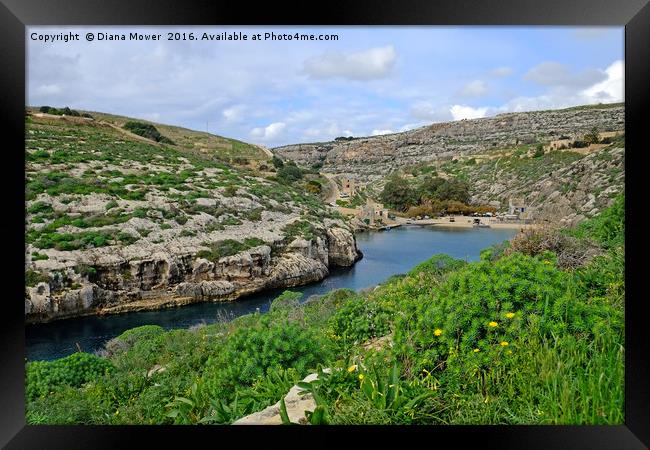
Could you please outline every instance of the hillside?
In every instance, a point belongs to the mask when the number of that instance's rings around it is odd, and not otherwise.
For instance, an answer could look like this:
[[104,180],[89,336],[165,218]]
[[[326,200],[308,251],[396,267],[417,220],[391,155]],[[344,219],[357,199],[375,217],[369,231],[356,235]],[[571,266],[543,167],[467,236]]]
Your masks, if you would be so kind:
[[[594,215],[611,203],[614,196],[623,190],[624,180],[624,104],[609,104],[578,107],[556,110],[501,114],[496,117],[440,123],[401,133],[320,143],[289,145],[272,149],[273,153],[302,165],[319,167],[324,172],[352,178],[376,197],[388,176],[396,172],[415,177],[426,173],[445,177],[460,177],[470,183],[473,203],[493,203],[500,210],[506,210],[510,198],[521,198],[528,207],[533,218],[555,220],[570,224]],[[563,149],[549,148],[553,141],[579,139],[594,128],[603,135],[619,134],[609,145],[594,145],[586,149]],[[545,146],[544,155],[534,156],[534,150],[538,144]]]
[[[354,237],[345,221],[306,189],[305,181],[280,179],[269,166],[257,171],[250,159],[268,158],[260,148],[224,138],[165,125],[151,124],[162,137],[159,143],[120,128],[131,119],[90,112],[94,118],[26,115],[26,319],[34,322],[77,315],[158,308],[199,301],[228,300],[265,289],[299,285],[324,278],[333,266],[350,266],[359,258]],[[239,160],[237,165],[229,164],[230,159]]]
[[[250,160],[268,160],[271,155],[269,151],[256,145],[200,131],[192,130],[180,127],[155,123],[137,118],[137,122],[152,124],[165,136],[172,140],[175,147],[181,150],[213,155],[223,160],[233,163],[243,163],[245,159]],[[128,131],[122,129],[125,123],[136,120],[131,118],[107,113],[91,111],[78,111],[92,116],[96,122],[103,122],[115,126],[123,132],[128,133]],[[37,108],[27,108],[31,113],[38,113]],[[69,118],[74,120],[74,116]]]

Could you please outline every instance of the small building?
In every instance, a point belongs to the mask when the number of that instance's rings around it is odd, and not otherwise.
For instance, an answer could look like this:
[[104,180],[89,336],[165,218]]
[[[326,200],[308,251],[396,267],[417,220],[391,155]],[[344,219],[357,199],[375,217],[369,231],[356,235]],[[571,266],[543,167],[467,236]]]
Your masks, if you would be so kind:
[[515,215],[519,216],[523,213],[525,213],[527,208],[522,198],[510,198],[509,201],[508,215]]
[[342,192],[349,195],[350,196],[354,196],[357,192],[357,188],[356,184],[353,179],[346,177],[342,179]]
[[383,223],[389,220],[388,213],[388,209],[384,208],[382,204],[376,202],[368,198],[365,203],[361,208],[361,214],[360,219],[365,222],[369,225],[375,225],[378,220]]

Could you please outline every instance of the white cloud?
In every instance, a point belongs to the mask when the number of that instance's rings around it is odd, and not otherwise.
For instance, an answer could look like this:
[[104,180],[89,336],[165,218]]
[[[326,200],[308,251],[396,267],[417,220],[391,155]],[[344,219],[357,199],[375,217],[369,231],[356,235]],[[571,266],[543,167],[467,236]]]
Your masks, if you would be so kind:
[[243,114],[245,110],[245,105],[234,105],[223,110],[222,115],[226,121],[231,122],[235,122],[240,120],[243,118]]
[[479,80],[474,80],[463,87],[460,91],[460,95],[464,97],[479,97],[483,96],[487,94],[488,90],[487,84],[483,81]]
[[607,102],[619,102],[624,100],[624,64],[622,60],[617,60],[604,71],[606,75],[606,79],[582,91],[582,95],[588,99],[590,103]]
[[349,129],[342,130],[336,122],[322,122],[320,127],[309,127],[303,131],[303,137],[314,140],[331,140],[337,137],[342,136],[351,136],[355,134]]
[[490,75],[491,75],[495,77],[506,77],[512,74],[513,72],[512,68],[505,66],[501,66],[503,67],[497,67],[490,71]]
[[264,127],[257,127],[252,129],[250,133],[252,137],[260,139],[264,141],[270,140],[278,137],[286,127],[286,124],[282,122],[276,122]]
[[452,119],[449,108],[444,106],[433,106],[430,102],[422,101],[412,105],[409,112],[412,117],[430,122],[442,122]]
[[566,65],[556,62],[543,62],[529,70],[524,76],[524,79],[546,86],[572,88],[585,88],[598,82],[603,81],[606,77],[603,72],[595,69],[587,69],[579,73],[571,73]]
[[382,135],[391,134],[395,132],[389,129],[376,129],[372,131],[371,135]]
[[488,107],[480,107],[476,108],[468,106],[460,105],[454,105],[450,108],[450,112],[454,120],[471,119],[486,117],[485,116],[488,110]]
[[362,51],[349,53],[337,52],[332,52],[324,54],[318,57],[309,59],[304,62],[304,72],[308,74],[310,78],[320,79],[340,77],[355,80],[367,80],[381,78],[388,76],[395,63],[397,55],[395,48],[391,45],[383,47],[377,47]]
[[622,60],[617,60],[604,70],[598,70],[600,81],[591,84],[583,88],[566,86],[552,86],[547,93],[537,96],[520,96],[513,99],[501,107],[499,111],[509,111],[520,112],[525,111],[562,108],[585,104],[610,103],[624,101],[624,64]]
[[57,84],[46,84],[44,85],[40,85],[36,90],[36,94],[44,96],[50,96],[59,94],[63,91],[61,87]]

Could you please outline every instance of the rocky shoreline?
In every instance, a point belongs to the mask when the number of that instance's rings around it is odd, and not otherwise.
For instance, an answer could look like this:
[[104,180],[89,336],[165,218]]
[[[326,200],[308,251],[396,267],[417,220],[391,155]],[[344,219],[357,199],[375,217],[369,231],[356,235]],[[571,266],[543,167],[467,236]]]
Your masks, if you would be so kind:
[[[54,320],[95,314],[99,315],[159,309],[209,301],[232,301],[256,293],[273,289],[294,287],[318,281],[328,276],[332,267],[350,267],[363,256],[357,247],[354,233],[331,222],[329,227],[318,228],[320,233],[311,240],[300,237],[295,239],[277,256],[270,245],[261,245],[214,262],[189,254],[156,253],[147,259],[126,261],[105,261],[93,266],[95,274],[86,277],[79,275],[71,266],[48,282],[41,282],[30,288],[25,303],[26,323],[44,323]],[[72,289],[67,286],[78,284],[78,289]]]

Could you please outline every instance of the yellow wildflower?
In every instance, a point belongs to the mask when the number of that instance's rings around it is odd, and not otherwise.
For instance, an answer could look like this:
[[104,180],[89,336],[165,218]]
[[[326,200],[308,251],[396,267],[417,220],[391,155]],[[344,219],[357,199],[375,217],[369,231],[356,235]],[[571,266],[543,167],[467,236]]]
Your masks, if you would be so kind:
[[492,321],[488,323],[488,326],[491,327],[497,327],[498,325],[498,323],[494,321]]
[[476,348],[472,350],[474,351],[472,352],[476,353],[480,351],[480,349],[478,348]]
[[507,312],[505,316],[510,319],[514,317],[515,315],[515,313],[511,312]]
[[356,364],[351,366],[347,369],[349,373],[356,371],[358,367]]
[[512,354],[512,351],[511,350],[507,350],[506,353],[507,354]]
[[359,377],[360,382],[361,381],[364,379],[364,375],[363,374],[359,374],[358,379]]
[[440,329],[435,329],[434,331],[434,335],[436,336],[440,336],[442,334],[442,330]]
[[501,344],[499,345],[503,346],[507,346],[510,344],[506,341],[503,341],[499,343]]

